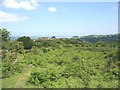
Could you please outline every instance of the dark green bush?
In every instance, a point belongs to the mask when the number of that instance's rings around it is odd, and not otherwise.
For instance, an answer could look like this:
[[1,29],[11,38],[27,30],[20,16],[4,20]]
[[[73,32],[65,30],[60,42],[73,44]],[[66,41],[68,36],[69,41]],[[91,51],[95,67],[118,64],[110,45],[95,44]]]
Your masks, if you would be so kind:
[[20,37],[16,40],[23,43],[24,47],[24,49],[31,49],[34,44],[34,42],[31,38],[27,36],[22,36],[24,37]]

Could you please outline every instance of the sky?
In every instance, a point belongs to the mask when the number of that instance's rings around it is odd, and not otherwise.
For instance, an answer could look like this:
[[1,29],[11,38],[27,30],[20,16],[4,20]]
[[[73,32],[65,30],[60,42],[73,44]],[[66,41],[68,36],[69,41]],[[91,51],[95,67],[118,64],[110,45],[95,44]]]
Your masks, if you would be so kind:
[[36,0],[2,0],[4,1],[0,2],[0,28],[5,28],[10,31],[12,36],[58,36],[66,36],[64,37],[71,36],[81,36],[94,34],[101,35],[110,34],[114,34],[118,33],[118,6],[117,2],[40,2]]

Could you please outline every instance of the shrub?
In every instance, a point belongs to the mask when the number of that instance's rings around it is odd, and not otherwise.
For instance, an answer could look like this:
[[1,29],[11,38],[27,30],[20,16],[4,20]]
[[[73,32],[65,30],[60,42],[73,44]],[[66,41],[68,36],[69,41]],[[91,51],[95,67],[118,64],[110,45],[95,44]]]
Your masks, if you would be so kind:
[[12,75],[16,73],[21,73],[22,72],[22,68],[23,68],[21,64],[17,63],[14,64],[14,65],[11,63],[10,63],[6,62],[8,63],[3,63],[2,68],[2,78],[6,78],[11,76]]
[[50,82],[49,83],[57,81],[60,77],[60,74],[58,73],[54,70],[50,69],[51,70],[43,71],[44,72],[36,71],[31,73],[31,77],[29,78],[28,82],[35,85],[41,85],[45,87],[46,86],[44,86],[46,82]]
[[23,43],[24,47],[24,49],[31,49],[34,44],[34,42],[31,38],[27,36],[24,36],[17,39],[17,41],[19,41]]

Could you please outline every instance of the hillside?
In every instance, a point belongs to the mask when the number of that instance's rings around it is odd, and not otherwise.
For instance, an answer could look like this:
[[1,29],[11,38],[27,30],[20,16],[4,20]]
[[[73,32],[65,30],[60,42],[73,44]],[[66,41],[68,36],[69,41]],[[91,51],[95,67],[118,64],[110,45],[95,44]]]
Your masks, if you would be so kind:
[[88,42],[95,43],[99,41],[111,43],[112,42],[117,42],[118,38],[118,34],[112,34],[108,35],[91,35],[80,37],[81,40]]
[[[47,37],[34,40],[27,36],[24,36],[20,37],[16,40],[10,40],[9,37],[9,31],[3,30],[5,29],[1,29],[2,33],[2,41],[3,39],[2,48],[0,50],[2,61],[0,64],[1,66],[2,64],[2,68],[0,68],[0,72],[2,72],[0,75],[0,79],[2,82],[2,88],[118,88],[119,77],[118,76],[119,71],[118,68],[120,65],[120,61],[118,55],[119,51],[118,50],[118,44],[116,43],[90,43],[81,41],[79,37],[77,36],[72,37],[74,38],[47,38]],[[111,35],[111,37],[115,37],[113,36]],[[98,38],[98,36],[95,37]],[[7,31],[7,35],[6,34]]]
[[[107,43],[117,42],[118,41],[118,34],[108,34],[108,35],[88,35],[88,36],[82,36],[82,37],[79,37],[79,36],[74,36],[72,38],[76,38],[76,39],[79,39],[80,38],[80,40],[85,41],[85,42],[95,43],[99,41],[106,42]],[[11,40],[16,40],[17,38],[20,38],[18,36],[11,36]],[[39,36],[30,36],[32,39],[36,39],[39,38]],[[60,37],[60,38],[65,38],[65,37]],[[59,37],[56,37],[56,38],[59,38]],[[40,38],[42,38],[41,36]],[[50,38],[50,35],[49,38]],[[67,37],[66,38],[67,38]]]

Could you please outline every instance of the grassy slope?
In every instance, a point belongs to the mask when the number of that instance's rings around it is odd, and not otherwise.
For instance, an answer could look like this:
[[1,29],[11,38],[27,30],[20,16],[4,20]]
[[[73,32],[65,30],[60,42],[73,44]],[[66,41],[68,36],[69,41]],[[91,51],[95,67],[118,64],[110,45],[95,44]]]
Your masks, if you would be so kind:
[[[59,60],[63,60],[65,62],[72,64],[72,59],[74,56],[78,56],[79,57],[81,62],[83,62],[83,65],[85,69],[89,71],[90,70],[92,69],[96,74],[97,75],[93,75],[89,76],[90,80],[89,85],[89,87],[94,88],[98,86],[107,87],[117,87],[118,82],[117,80],[109,81],[104,81],[104,77],[101,74],[104,69],[105,65],[106,61],[105,63],[104,54],[102,52],[92,51],[85,51],[75,48],[72,48],[68,49],[61,49],[51,50],[51,51],[44,54],[42,56],[38,55],[28,55],[26,59],[28,59],[30,61],[40,60],[40,62],[41,64],[36,67],[28,65],[24,67],[24,69],[22,73],[14,75],[8,78],[2,80],[3,86],[1,87],[6,88],[30,88],[35,87],[33,88],[41,87],[43,86],[36,86],[28,84],[27,83],[28,78],[30,77],[30,73],[33,71],[38,70],[36,69],[42,70],[46,69],[47,70],[51,68],[54,69],[59,70],[61,72],[67,66],[65,65],[61,66],[56,64],[57,61]],[[81,88],[85,87],[84,83],[82,79],[78,77],[71,77],[67,78],[62,78],[57,81],[58,82],[53,83],[53,86],[51,87],[57,87],[62,88],[71,87],[75,88],[76,87],[81,87]],[[98,68],[94,68],[94,65],[98,65]],[[66,82],[67,80],[67,84]]]

